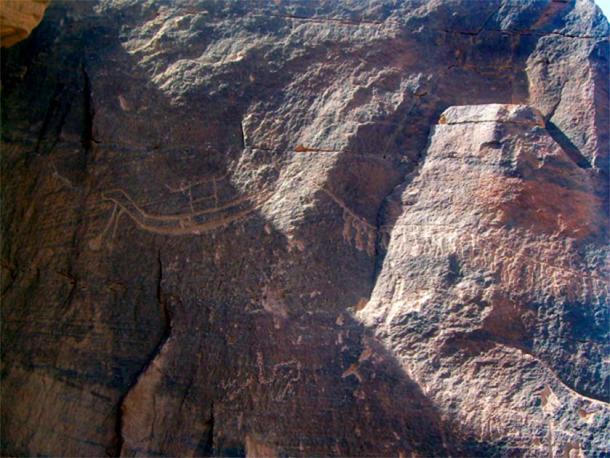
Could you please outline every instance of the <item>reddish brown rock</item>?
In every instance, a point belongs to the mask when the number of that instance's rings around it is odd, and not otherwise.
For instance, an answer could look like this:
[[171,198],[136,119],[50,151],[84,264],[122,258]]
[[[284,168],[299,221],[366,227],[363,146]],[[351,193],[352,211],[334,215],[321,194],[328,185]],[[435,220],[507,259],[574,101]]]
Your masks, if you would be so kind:
[[99,456],[103,455],[226,456],[236,455],[381,456],[607,454],[607,285],[608,23],[592,2],[527,1],[283,2],[149,2],[102,0],[95,2],[53,2],[32,37],[2,52],[2,454],[11,455]]
[[[483,443],[510,436],[512,441],[502,447],[503,453],[568,454],[571,446],[595,454],[604,451],[602,428],[608,418],[607,375],[598,369],[604,365],[607,325],[605,319],[608,293],[606,227],[601,196],[595,195],[595,174],[578,166],[546,131],[540,113],[522,104],[451,107],[441,115],[442,123],[434,127],[424,164],[402,194],[403,212],[392,227],[386,256],[369,304],[357,315],[385,340],[429,398],[466,433]],[[577,415],[580,410],[596,413],[585,417]]]

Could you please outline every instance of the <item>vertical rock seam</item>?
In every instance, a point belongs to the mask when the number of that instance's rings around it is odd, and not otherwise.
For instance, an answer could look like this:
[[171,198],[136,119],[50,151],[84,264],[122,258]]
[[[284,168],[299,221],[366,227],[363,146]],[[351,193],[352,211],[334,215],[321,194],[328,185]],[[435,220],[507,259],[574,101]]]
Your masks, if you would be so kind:
[[155,348],[151,353],[147,363],[135,374],[134,381],[123,395],[119,399],[117,406],[117,414],[115,432],[116,435],[115,446],[109,449],[112,456],[122,456],[125,443],[124,431],[125,427],[125,415],[126,401],[129,396],[138,385],[160,354],[164,346],[170,338],[172,329],[172,317],[168,299],[164,294],[162,285],[163,281],[163,272],[162,255],[161,250],[158,250],[157,257],[157,268],[156,295],[160,312],[162,327],[161,335]]

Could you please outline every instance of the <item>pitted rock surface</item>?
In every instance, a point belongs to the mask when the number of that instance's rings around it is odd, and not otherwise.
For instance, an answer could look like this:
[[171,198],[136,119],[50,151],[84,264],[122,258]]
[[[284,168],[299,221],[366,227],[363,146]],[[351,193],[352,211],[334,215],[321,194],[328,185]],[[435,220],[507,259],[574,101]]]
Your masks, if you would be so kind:
[[88,2],[53,1],[30,38],[2,52],[2,455],[122,456],[595,456],[608,454],[608,152],[608,22],[591,1],[259,1],[170,1],[100,0]]

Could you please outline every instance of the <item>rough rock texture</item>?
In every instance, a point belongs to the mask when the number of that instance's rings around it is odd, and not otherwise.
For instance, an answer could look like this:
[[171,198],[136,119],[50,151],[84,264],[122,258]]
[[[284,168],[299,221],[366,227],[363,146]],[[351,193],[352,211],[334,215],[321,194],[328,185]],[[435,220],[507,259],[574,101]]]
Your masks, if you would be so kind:
[[392,227],[387,254],[370,300],[359,316],[384,339],[413,378],[424,386],[425,394],[476,437],[491,442],[511,431],[509,446],[517,450],[562,455],[571,449],[599,451],[607,444],[608,399],[608,373],[603,368],[608,342],[606,248],[594,242],[607,238],[602,199],[596,195],[588,169],[580,168],[548,133],[540,113],[522,104],[449,107],[433,130],[425,162],[401,196],[402,211]]
[[2,449],[3,455],[283,456],[608,455],[610,413],[608,375],[608,23],[591,1],[339,1],[263,2],[100,0],[96,2],[53,2],[32,37],[2,53]]

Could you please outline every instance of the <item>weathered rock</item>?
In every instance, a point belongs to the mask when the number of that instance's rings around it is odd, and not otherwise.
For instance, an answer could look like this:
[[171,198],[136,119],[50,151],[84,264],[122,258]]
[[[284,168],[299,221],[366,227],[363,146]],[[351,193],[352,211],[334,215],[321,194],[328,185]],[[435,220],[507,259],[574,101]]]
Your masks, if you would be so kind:
[[387,254],[370,301],[358,315],[384,339],[418,383],[447,417],[453,418],[482,443],[497,443],[503,452],[568,454],[571,449],[601,452],[608,442],[608,434],[602,434],[610,417],[608,374],[602,369],[608,341],[607,299],[608,295],[606,229],[602,199],[595,194],[589,169],[580,168],[546,131],[541,113],[522,105],[485,105],[448,108],[441,117],[441,123],[434,128],[425,161],[419,172],[402,194],[403,212],[392,227]]
[[0,5],[0,43],[2,47],[10,47],[28,37],[31,32],[41,21],[45,10],[50,0],[4,0]]
[[608,216],[608,23],[591,2],[522,1],[296,2],[153,2],[102,0],[95,2],[52,2],[41,25],[22,43],[2,52],[2,454],[226,456],[320,455],[375,456],[607,454],[608,396],[607,232]]

